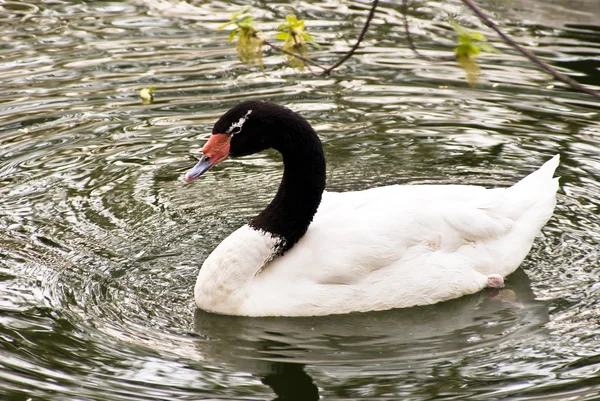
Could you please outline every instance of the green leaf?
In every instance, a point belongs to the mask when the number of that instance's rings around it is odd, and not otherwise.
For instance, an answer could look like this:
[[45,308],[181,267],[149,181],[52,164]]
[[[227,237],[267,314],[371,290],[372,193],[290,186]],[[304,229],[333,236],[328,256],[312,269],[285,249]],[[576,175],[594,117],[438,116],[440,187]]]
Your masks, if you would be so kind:
[[277,34],[276,33],[275,38],[279,40],[286,41],[290,39],[291,37],[291,35],[287,32],[281,32]]
[[253,17],[250,15],[247,16],[241,19],[242,20],[237,23],[239,24],[249,24],[253,22]]
[[254,28],[240,27],[239,30],[236,48],[239,59],[246,64],[251,64],[258,63],[262,68],[262,62],[263,40],[257,34],[257,32]]
[[239,28],[236,28],[231,31],[228,39],[228,43],[232,43],[234,40],[236,36],[239,31]]
[[230,25],[235,25],[235,23],[231,21],[228,22],[218,27],[217,30],[223,30]]
[[484,35],[482,33],[478,32],[472,32],[471,34],[471,38],[476,41],[485,41],[486,39]]
[[500,51],[491,45],[487,43],[478,43],[477,45],[480,49],[481,51],[489,53],[495,53],[499,54],[502,52]]
[[468,83],[472,86],[476,86],[479,76],[480,68],[477,62],[477,55],[483,51],[486,52],[499,53],[499,51],[486,42],[486,38],[481,32],[472,32],[461,26],[451,19],[450,24],[458,35],[457,41],[458,45],[455,49],[456,58],[459,65],[466,73]]
[[458,35],[469,34],[469,31],[465,28],[460,25],[453,20],[450,20],[450,24]]
[[[313,37],[305,31],[305,23],[304,19],[300,20],[293,14],[288,14],[285,19],[285,23],[280,24],[278,28],[280,32],[275,37],[276,39],[284,41],[283,51],[295,54],[303,58],[307,58],[307,53],[306,43],[308,42],[318,47],[315,43]],[[286,54],[287,60],[290,67],[304,68],[304,61],[296,57]]]
[[320,48],[321,48],[321,46],[315,42],[313,36],[310,35],[306,33],[303,33],[302,37],[308,42],[315,46],[315,47]]
[[153,86],[149,88],[143,88],[139,91],[139,95],[142,100],[143,105],[144,104],[149,104],[153,102],[154,98],[153,94],[151,94],[155,91],[156,87],[157,86]]
[[467,80],[470,86],[475,86],[477,85],[480,69],[474,57],[462,56],[461,57],[457,57],[457,61],[460,67],[466,72],[467,76]]
[[450,21],[451,26],[454,28],[458,35],[458,43],[465,44],[475,42],[482,42],[487,41],[485,37],[482,33],[478,32],[472,32],[461,26],[454,21]]
[[471,45],[469,44],[461,44],[455,48],[455,53],[457,57],[469,57],[471,52]]
[[470,44],[473,40],[470,34],[466,33],[462,33],[464,34],[460,34],[458,38],[458,42],[462,44]]

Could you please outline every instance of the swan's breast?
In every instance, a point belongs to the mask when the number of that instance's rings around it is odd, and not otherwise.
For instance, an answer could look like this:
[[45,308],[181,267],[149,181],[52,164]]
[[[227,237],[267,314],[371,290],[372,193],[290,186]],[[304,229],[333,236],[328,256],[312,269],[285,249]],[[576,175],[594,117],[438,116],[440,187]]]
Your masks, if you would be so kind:
[[281,239],[263,231],[244,225],[230,235],[217,246],[205,261],[200,270],[196,283],[194,293],[197,306],[205,310],[227,314],[238,314],[237,310],[247,298],[248,286],[260,272],[267,263],[272,260],[280,243]]

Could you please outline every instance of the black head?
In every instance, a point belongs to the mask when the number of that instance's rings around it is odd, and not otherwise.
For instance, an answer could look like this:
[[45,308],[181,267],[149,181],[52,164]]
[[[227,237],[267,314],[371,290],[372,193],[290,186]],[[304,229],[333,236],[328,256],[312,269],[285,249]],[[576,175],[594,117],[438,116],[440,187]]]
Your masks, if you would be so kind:
[[259,152],[272,147],[276,149],[281,141],[282,133],[287,132],[287,127],[297,121],[301,121],[308,124],[301,116],[282,106],[270,102],[254,101],[245,101],[235,106],[224,114],[215,124],[212,133],[217,134],[223,133],[230,136],[230,146],[229,155],[234,158]]
[[[212,134],[202,150],[204,155],[198,164],[186,174],[186,181],[191,182],[211,167],[228,157],[238,157],[253,154],[271,148],[281,151],[292,146],[299,138],[298,132],[307,132],[313,138],[310,140],[319,142],[313,130],[304,118],[287,108],[270,102],[254,101],[245,101],[235,106],[222,115],[213,127]],[[294,136],[296,141],[290,140],[290,136]]]

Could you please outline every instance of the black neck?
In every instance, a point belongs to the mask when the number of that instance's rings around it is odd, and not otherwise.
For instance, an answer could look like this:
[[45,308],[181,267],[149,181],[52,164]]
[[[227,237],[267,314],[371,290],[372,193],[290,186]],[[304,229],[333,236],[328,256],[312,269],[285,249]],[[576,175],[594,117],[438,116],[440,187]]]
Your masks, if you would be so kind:
[[284,131],[273,134],[273,148],[279,151],[283,156],[284,170],[282,180],[276,195],[267,208],[251,221],[250,225],[257,229],[263,230],[281,238],[282,242],[278,249],[278,253],[282,254],[291,248],[306,232],[321,201],[326,179],[325,160],[320,140],[314,131],[304,119],[283,127]]

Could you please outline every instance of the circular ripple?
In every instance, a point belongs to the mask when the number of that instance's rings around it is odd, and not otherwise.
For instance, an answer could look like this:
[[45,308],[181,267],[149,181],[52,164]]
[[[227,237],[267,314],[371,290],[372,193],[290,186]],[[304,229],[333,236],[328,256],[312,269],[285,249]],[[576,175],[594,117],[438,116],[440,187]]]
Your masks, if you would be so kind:
[[[395,6],[385,5],[373,25],[370,42],[335,76],[324,78],[283,68],[281,56],[265,57],[265,71],[240,65],[216,28],[236,7],[220,3],[192,4],[168,1],[79,3],[1,2],[0,18],[6,25],[0,73],[0,117],[0,312],[0,395],[12,399],[156,400],[193,398],[262,399],[284,397],[281,383],[294,383],[302,399],[383,398],[479,400],[493,398],[596,397],[598,330],[598,267],[600,176],[598,106],[583,96],[547,87],[548,79],[510,55],[496,59],[483,57],[485,75],[481,88],[465,88],[463,72],[448,65],[424,65],[404,49],[404,37],[392,27],[402,27],[402,18]],[[275,192],[281,173],[281,159],[272,152],[227,162],[190,186],[180,179],[194,161],[218,116],[237,102],[250,98],[276,101],[298,110],[310,120],[321,136],[328,159],[328,187],[347,192],[385,184],[458,183],[507,186],[532,171],[553,154],[561,153],[561,189],[557,211],[522,266],[501,291],[489,291],[431,307],[312,319],[251,319],[211,315],[195,310],[191,292],[201,262],[222,239],[261,210]],[[301,3],[312,30],[332,49],[345,50],[365,16],[365,3]],[[571,68],[584,71],[597,47],[588,27],[554,32],[539,49],[569,62],[582,56]],[[427,48],[453,48],[436,7],[460,11],[458,2],[411,10],[417,40]],[[271,23],[290,12],[288,6],[258,5],[257,12]],[[155,103],[142,106],[137,94],[141,87],[157,86]],[[527,42],[527,27],[515,26],[498,10],[497,19]],[[333,60],[325,50],[316,50],[315,57],[325,64]],[[539,34],[541,27],[531,27],[530,36]]]

